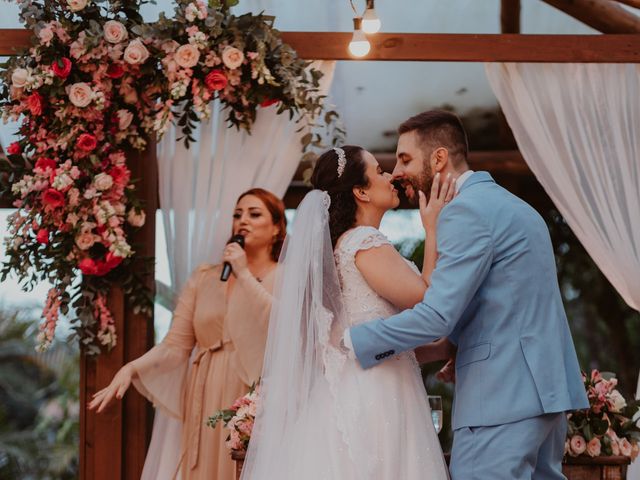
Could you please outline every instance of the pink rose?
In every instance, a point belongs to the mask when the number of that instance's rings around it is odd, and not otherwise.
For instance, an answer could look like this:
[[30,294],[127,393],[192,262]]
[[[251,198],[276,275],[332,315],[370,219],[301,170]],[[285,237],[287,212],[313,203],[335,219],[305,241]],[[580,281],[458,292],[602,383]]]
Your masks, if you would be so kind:
[[96,148],[97,144],[97,140],[95,136],[87,133],[83,133],[77,138],[76,145],[79,149],[85,152],[91,152]]
[[190,44],[185,44],[178,48],[175,54],[175,60],[178,65],[183,68],[191,68],[197,65],[200,55],[198,48],[194,45]]
[[133,114],[129,111],[125,109],[121,109],[116,112],[118,123],[118,128],[121,130],[126,130],[130,125],[133,119]]
[[124,51],[124,61],[132,65],[136,65],[144,63],[149,57],[149,52],[143,43],[140,39],[136,39],[131,41]]
[[632,445],[631,457],[632,463],[637,458],[640,453],[640,448],[637,443],[636,443]]
[[135,209],[131,209],[128,214],[127,219],[128,223],[135,227],[142,227],[144,224],[146,219],[146,215],[144,211],[140,210],[141,211],[136,211]]
[[77,12],[85,8],[87,4],[87,0],[67,0],[67,4],[72,12]]
[[619,442],[619,444],[620,454],[624,456],[630,457],[632,452],[632,446],[630,442],[625,438],[622,438]]
[[103,28],[104,36],[105,40],[110,43],[116,44],[122,42],[128,38],[128,32],[123,24],[115,20],[110,20],[105,23]]
[[66,79],[69,75],[71,71],[72,65],[71,60],[63,56],[62,58],[52,63],[52,69],[55,75],[62,79]]
[[106,173],[102,172],[94,176],[93,184],[97,190],[103,191],[107,190],[111,188],[113,184],[113,180],[111,176]]
[[41,115],[43,110],[43,103],[42,98],[38,92],[33,92],[30,96],[26,98],[27,107],[32,115],[37,116]]
[[587,443],[586,450],[587,454],[592,457],[596,457],[600,455],[601,453],[601,444],[600,440],[596,437],[595,437]]
[[570,440],[571,452],[573,456],[578,456],[582,454],[586,451],[586,442],[584,438],[580,435],[574,435]]
[[38,242],[45,245],[49,243],[49,233],[47,229],[43,228],[42,228],[38,230],[36,237],[37,242]]
[[17,155],[23,152],[22,151],[22,150],[19,143],[17,142],[12,142],[7,148],[7,154],[12,155]]
[[83,108],[90,104],[94,97],[94,93],[91,87],[87,83],[83,82],[79,82],[72,85],[67,88],[67,93],[72,104],[78,107]]
[[212,91],[222,90],[227,86],[228,80],[226,76],[222,70],[217,69],[211,71],[205,78],[205,84],[208,89]]
[[45,45],[49,45],[49,43],[53,40],[54,36],[54,32],[52,26],[48,26],[41,29],[40,30],[37,35],[41,42]]
[[620,450],[619,443],[617,439],[610,436],[611,440],[610,444],[611,444],[612,453],[615,457],[616,456],[620,455]]
[[17,68],[12,72],[11,79],[13,87],[19,88],[23,88],[26,84],[29,77],[29,73],[26,69],[22,68]]
[[243,52],[236,48],[231,46],[227,46],[224,50],[222,54],[222,61],[226,67],[232,70],[237,68],[242,65],[244,60],[244,56]]
[[64,194],[56,189],[50,188],[42,193],[41,197],[44,204],[52,208],[56,208],[64,206]]
[[86,232],[78,235],[75,240],[76,245],[82,250],[86,250],[93,246],[95,242],[95,237],[91,232]]

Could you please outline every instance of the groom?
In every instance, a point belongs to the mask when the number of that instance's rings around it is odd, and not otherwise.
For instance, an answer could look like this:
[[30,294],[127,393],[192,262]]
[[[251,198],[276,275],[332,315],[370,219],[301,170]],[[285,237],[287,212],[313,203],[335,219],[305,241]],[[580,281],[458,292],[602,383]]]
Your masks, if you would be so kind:
[[467,165],[468,144],[466,134],[458,117],[445,111],[428,111],[411,118],[400,126],[394,177],[403,183],[408,197],[415,202],[420,191],[429,193],[435,174],[457,176],[457,195],[440,213],[437,230],[439,258],[423,301],[412,308],[386,319],[379,319],[352,327],[345,334],[344,343],[352,349],[363,368],[374,367],[389,357],[444,337],[457,345],[455,398],[453,419],[454,439],[450,469],[453,480],[564,479],[561,468],[567,426],[565,411],[588,407],[575,351],[561,299],[552,247],[545,223],[533,208],[496,184],[488,172],[472,172]]

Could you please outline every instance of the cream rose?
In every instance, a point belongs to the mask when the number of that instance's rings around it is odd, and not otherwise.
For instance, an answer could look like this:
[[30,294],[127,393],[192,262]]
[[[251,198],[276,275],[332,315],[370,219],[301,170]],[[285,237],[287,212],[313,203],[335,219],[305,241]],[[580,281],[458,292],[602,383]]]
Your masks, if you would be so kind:
[[26,69],[22,68],[16,68],[13,72],[11,77],[12,85],[17,88],[23,88],[28,80],[29,73]]
[[52,28],[48,26],[48,27],[43,28],[38,32],[38,36],[42,43],[46,44],[47,45],[52,41],[54,37],[54,33]]
[[91,87],[87,83],[79,82],[69,86],[67,92],[70,100],[74,105],[78,107],[83,108],[90,104],[94,97],[94,93]]
[[586,442],[584,438],[580,435],[574,435],[570,440],[571,452],[574,456],[578,456],[586,451]]
[[600,455],[601,451],[601,445],[600,440],[596,437],[595,437],[587,443],[586,450],[587,454],[592,457],[596,457]]
[[149,56],[149,52],[143,43],[140,39],[136,39],[131,41],[127,47],[124,52],[124,60],[128,63],[133,65],[142,64],[147,60]]
[[116,44],[122,42],[128,38],[128,32],[123,24],[115,20],[110,20],[105,23],[103,29],[104,35],[104,39],[110,43]]
[[225,66],[230,69],[235,69],[242,65],[244,60],[244,56],[243,52],[236,48],[231,46],[227,46],[224,50],[222,54],[222,60]]
[[130,125],[133,119],[133,114],[129,111],[125,109],[121,109],[117,111],[117,116],[119,124],[119,130],[126,130]]
[[609,400],[611,411],[615,413],[619,413],[627,405],[625,400],[618,390],[613,390],[609,395]]
[[183,68],[191,68],[197,65],[200,55],[198,48],[194,45],[190,44],[186,44],[179,47],[175,55],[175,60],[178,65]]
[[127,218],[128,223],[135,227],[142,227],[146,220],[146,216],[145,212],[141,210],[139,211],[133,209],[129,211]]
[[86,232],[80,234],[76,236],[75,242],[78,247],[82,250],[86,250],[90,248],[94,245],[95,241],[95,237],[91,232]]
[[67,0],[67,4],[70,10],[74,12],[77,12],[85,8],[87,4],[87,0]]
[[113,186],[113,180],[111,176],[105,173],[100,173],[94,177],[93,183],[96,189],[102,191],[107,190]]

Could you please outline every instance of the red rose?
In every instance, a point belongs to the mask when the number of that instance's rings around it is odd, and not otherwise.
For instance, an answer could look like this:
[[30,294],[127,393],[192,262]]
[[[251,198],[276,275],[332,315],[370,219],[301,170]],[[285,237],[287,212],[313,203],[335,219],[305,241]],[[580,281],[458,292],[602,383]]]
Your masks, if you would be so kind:
[[227,78],[222,70],[217,69],[211,71],[205,78],[205,84],[209,90],[214,91],[221,90],[225,88],[228,82]]
[[84,258],[79,262],[78,267],[82,272],[83,274],[88,275],[95,275],[97,272],[97,268],[96,263],[93,259],[89,258]]
[[42,98],[38,92],[33,92],[30,96],[26,98],[27,107],[32,115],[37,116],[42,114],[43,109],[42,102]]
[[79,149],[85,152],[90,152],[95,149],[97,145],[97,141],[95,136],[87,133],[82,133],[78,138],[76,144]]
[[57,163],[52,159],[44,157],[40,157],[37,161],[35,165],[35,169],[36,167],[44,172],[48,168],[52,168],[50,169],[55,170],[57,166]]
[[21,147],[20,146],[18,142],[12,142],[7,148],[7,154],[12,155],[17,155],[21,153],[22,153]]
[[39,229],[36,236],[36,240],[40,243],[45,245],[49,243],[49,233],[47,229],[43,228]]
[[119,64],[111,64],[107,69],[106,73],[109,78],[116,79],[121,78],[124,74],[124,68]]
[[260,103],[261,108],[262,107],[265,108],[271,106],[271,105],[279,103],[279,100],[275,99],[267,99]]
[[114,254],[113,252],[108,252],[106,255],[105,259],[105,263],[106,265],[109,269],[110,270],[118,266],[123,260],[123,258]]
[[60,191],[50,188],[42,193],[42,200],[44,204],[52,208],[56,208],[59,207],[64,206],[64,195]]
[[72,62],[66,57],[61,57],[63,58],[57,60],[52,63],[52,69],[55,75],[62,79],[66,79],[69,75],[71,71],[72,66]]
[[128,182],[130,178],[130,172],[126,167],[122,166],[113,166],[107,173],[112,177],[115,184],[121,186],[125,186]]

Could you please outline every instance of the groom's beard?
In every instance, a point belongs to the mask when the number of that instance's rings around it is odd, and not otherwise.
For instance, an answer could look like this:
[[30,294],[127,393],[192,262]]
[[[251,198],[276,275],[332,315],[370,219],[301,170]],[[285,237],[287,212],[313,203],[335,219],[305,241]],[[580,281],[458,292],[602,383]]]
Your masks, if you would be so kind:
[[405,193],[408,200],[412,206],[419,206],[419,200],[418,191],[423,191],[428,201],[434,177],[429,170],[429,166],[427,164],[419,176],[407,176],[403,179],[405,184],[408,183],[411,187],[411,192],[405,187]]

